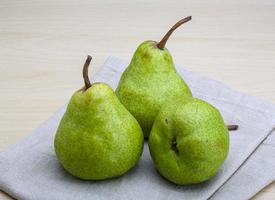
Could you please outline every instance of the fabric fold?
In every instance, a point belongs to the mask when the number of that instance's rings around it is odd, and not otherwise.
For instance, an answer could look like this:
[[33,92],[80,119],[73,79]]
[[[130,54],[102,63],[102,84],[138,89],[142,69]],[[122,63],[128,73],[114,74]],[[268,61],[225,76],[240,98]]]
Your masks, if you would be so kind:
[[[230,150],[229,155],[218,174],[209,181],[201,184],[186,186],[179,186],[171,183],[163,179],[156,171],[150,156],[147,144],[145,144],[143,154],[137,166],[126,174],[118,178],[104,181],[84,181],[74,178],[63,170],[56,158],[53,147],[53,141],[56,129],[63,114],[66,107],[61,108],[57,113],[34,131],[29,137],[0,153],[0,189],[19,199],[27,199],[31,200],[38,199],[96,199],[194,199],[202,199],[215,198],[216,195],[221,199],[228,197],[229,193],[222,194],[223,188],[229,187],[233,193],[238,189],[230,186],[237,181],[241,184],[245,184],[245,181],[240,181],[241,177],[250,176],[255,172],[251,168],[251,163],[267,162],[261,155],[267,151],[265,146],[269,146],[269,138],[265,140],[274,127],[275,111],[275,106],[271,104],[250,96],[235,91],[229,88],[220,82],[203,77],[178,67],[178,72],[185,80],[190,87],[195,97],[205,100],[217,107],[221,112],[227,124],[238,124],[240,128],[236,131],[230,133]],[[121,74],[128,64],[118,59],[111,56],[104,64],[92,80],[106,82],[115,89]],[[275,179],[271,175],[270,178],[256,184],[253,190],[249,190],[245,196],[250,196],[256,193],[264,185]],[[273,160],[266,164],[268,167],[275,165]],[[267,150],[274,156],[274,151]],[[260,150],[261,154],[257,154]],[[256,152],[255,150],[260,145]]]

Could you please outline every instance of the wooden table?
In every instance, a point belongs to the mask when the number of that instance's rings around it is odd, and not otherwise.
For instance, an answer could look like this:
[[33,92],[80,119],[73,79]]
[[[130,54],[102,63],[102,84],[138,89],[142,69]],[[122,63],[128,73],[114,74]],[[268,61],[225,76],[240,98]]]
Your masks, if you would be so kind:
[[[193,15],[193,20],[175,32],[167,45],[173,56],[176,63],[188,69],[212,78],[217,79],[238,90],[275,103],[275,1],[267,0],[258,1],[254,0],[248,1],[243,0],[199,1],[188,0],[180,1],[152,1],[140,0],[132,3],[126,0],[113,1],[87,0],[78,1],[68,0],[49,0],[45,1],[29,0],[1,0],[0,7],[0,145],[0,151],[30,134],[32,130],[40,124],[68,100],[73,92],[83,85],[81,74],[82,65],[87,54],[91,54],[93,58],[91,75],[101,66],[109,55],[113,55],[123,59],[129,61],[137,45],[147,39],[159,40],[171,25],[184,16]],[[254,199],[275,199],[275,185],[274,183],[258,194]],[[4,194],[0,193],[0,199],[11,199]]]

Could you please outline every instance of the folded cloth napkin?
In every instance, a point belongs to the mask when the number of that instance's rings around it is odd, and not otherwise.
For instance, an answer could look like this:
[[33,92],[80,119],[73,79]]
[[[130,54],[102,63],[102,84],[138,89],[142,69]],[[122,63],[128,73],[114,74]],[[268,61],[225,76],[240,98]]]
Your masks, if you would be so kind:
[[[232,90],[217,81],[205,78],[181,68],[176,68],[189,85],[195,97],[201,98],[213,104],[221,111],[227,124],[239,124],[239,130],[230,133],[230,150],[229,155],[218,174],[209,181],[200,184],[188,186],[181,186],[173,184],[163,179],[155,170],[149,152],[147,144],[145,144],[143,154],[137,166],[126,174],[118,178],[104,181],[84,181],[73,177],[64,171],[55,156],[53,142],[56,129],[65,110],[65,106],[39,127],[27,138],[11,147],[0,154],[0,189],[18,199],[43,200],[68,199],[146,199],[206,199],[213,198],[217,195],[218,199],[228,199],[234,192],[234,199],[237,192],[242,192],[238,199],[245,198],[254,194],[267,184],[274,180],[274,160],[264,157],[265,153],[274,156],[274,152],[265,147],[275,145],[274,139],[268,139],[264,141],[271,133],[275,125],[275,106],[244,94]],[[111,56],[92,80],[94,81],[103,81],[115,88],[122,72],[128,64]],[[257,179],[257,169],[261,169],[262,180]],[[251,185],[251,189],[247,189],[243,184]],[[273,173],[273,177],[268,175],[268,171]],[[254,183],[250,183],[252,179]]]
[[255,195],[259,191],[267,185],[275,180],[275,131],[273,130],[271,134],[255,151],[243,165],[223,186],[219,188],[217,192],[212,195],[211,200],[230,199],[233,197],[237,200],[245,199],[249,199]]

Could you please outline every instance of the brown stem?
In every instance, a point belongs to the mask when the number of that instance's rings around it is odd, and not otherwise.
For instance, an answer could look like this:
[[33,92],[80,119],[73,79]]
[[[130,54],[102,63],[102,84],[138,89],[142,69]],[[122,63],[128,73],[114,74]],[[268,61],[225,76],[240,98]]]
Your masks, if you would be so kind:
[[185,23],[191,20],[192,18],[193,17],[189,16],[187,17],[186,17],[177,22],[166,34],[158,44],[157,42],[157,47],[162,50],[163,50],[165,46],[167,41],[171,35],[174,31],[175,30],[180,26]]
[[227,127],[229,131],[233,131],[238,129],[238,125],[227,125]]
[[92,59],[93,58],[89,55],[88,55],[84,65],[83,68],[83,77],[85,85],[85,90],[86,90],[91,87],[91,85],[88,74],[88,68]]

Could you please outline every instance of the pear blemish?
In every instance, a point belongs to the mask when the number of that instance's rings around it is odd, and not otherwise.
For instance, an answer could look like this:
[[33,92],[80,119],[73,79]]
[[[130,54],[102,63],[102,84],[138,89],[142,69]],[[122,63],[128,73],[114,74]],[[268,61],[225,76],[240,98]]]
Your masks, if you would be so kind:
[[171,144],[171,148],[177,155],[179,153],[179,149],[177,148],[177,144],[176,137],[174,136],[171,141],[171,142],[170,146]]

